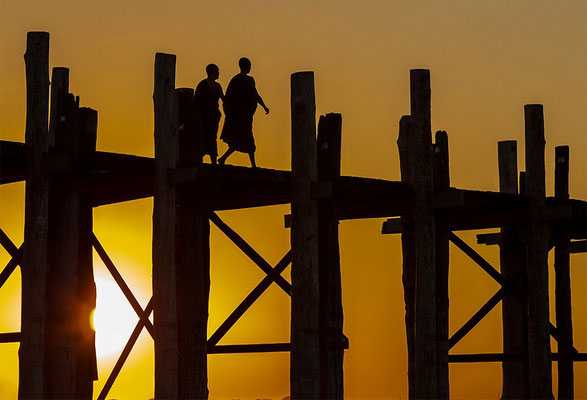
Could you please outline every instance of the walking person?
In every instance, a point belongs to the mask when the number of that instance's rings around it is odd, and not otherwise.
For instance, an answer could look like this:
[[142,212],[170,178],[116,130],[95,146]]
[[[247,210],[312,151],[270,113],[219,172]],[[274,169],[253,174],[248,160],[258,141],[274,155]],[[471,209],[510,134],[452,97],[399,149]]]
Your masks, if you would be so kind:
[[202,140],[202,155],[209,155],[212,164],[217,164],[217,135],[221,113],[219,109],[219,99],[225,99],[221,85],[216,81],[219,77],[219,69],[217,65],[213,64],[209,64],[206,68],[207,77],[200,82],[195,89],[194,98],[195,107],[199,118]]
[[266,114],[270,112],[256,89],[253,77],[248,75],[251,69],[251,61],[244,57],[239,60],[240,73],[232,78],[227,88],[223,104],[225,115],[224,125],[222,130],[221,139],[228,144],[229,148],[218,160],[219,164],[224,164],[229,156],[236,151],[248,153],[252,167],[256,169],[255,156],[255,144],[252,130],[253,118],[255,112],[258,104],[262,106]]

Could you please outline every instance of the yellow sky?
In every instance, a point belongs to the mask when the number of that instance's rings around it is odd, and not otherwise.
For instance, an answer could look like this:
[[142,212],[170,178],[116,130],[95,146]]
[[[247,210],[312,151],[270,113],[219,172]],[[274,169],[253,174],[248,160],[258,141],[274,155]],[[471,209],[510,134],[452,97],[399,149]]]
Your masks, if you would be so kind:
[[[449,135],[452,186],[471,189],[498,190],[497,140],[518,139],[519,167],[523,169],[523,104],[540,102],[545,106],[547,193],[553,194],[554,145],[571,145],[571,196],[587,199],[587,38],[585,1],[509,0],[412,1],[228,0],[218,2],[134,0],[91,2],[65,0],[44,1],[0,0],[0,139],[23,141],[25,116],[24,53],[28,30],[48,30],[51,34],[50,65],[70,67],[70,90],[81,97],[81,104],[99,111],[98,150],[153,156],[153,65],[155,51],[177,54],[177,87],[193,87],[203,76],[206,63],[219,64],[223,88],[238,70],[237,59],[246,54],[253,62],[252,74],[271,113],[256,115],[254,128],[259,166],[286,169],[290,167],[289,75],[298,70],[315,70],[317,113],[339,112],[343,114],[342,170],[344,174],[400,180],[396,143],[399,117],[409,112],[409,68],[430,68],[432,85],[432,128],[446,130]],[[345,390],[348,398],[406,398],[407,390],[399,236],[380,236],[381,220],[344,222],[340,224],[345,332],[351,343],[345,355]],[[95,209],[95,232],[144,307],[150,296],[151,199]],[[288,393],[288,354],[209,355],[209,383],[211,398],[282,398]],[[212,266],[210,330],[214,330],[264,275],[213,227],[211,236]],[[223,344],[289,340],[289,300],[280,290],[272,287],[223,340]],[[222,217],[249,241],[270,263],[276,263],[288,248],[289,232],[283,228],[283,216],[290,208],[281,206],[264,209],[222,213]],[[496,284],[457,250],[451,247],[451,333],[497,290]],[[152,342],[144,332],[111,393],[112,398],[145,399],[153,395]],[[501,366],[496,364],[451,365],[451,393],[454,398],[496,398],[500,395]],[[572,267],[575,342],[580,351],[587,352],[587,257],[573,254]],[[0,225],[19,246],[23,239],[24,184],[0,186]],[[501,310],[498,306],[476,329],[452,350],[456,353],[501,351]],[[0,332],[19,330],[19,277],[17,273],[0,291]],[[18,345],[4,344],[0,346],[0,398],[15,397]],[[587,367],[579,362],[575,369],[577,397],[587,398]],[[101,360],[97,394],[116,358]],[[475,247],[494,264],[498,264],[497,248]],[[233,155],[229,161],[247,166],[246,155]],[[107,276],[103,265],[96,259],[96,274]],[[8,255],[0,249],[0,267],[8,263]],[[473,232],[461,236],[472,245],[475,241]]]

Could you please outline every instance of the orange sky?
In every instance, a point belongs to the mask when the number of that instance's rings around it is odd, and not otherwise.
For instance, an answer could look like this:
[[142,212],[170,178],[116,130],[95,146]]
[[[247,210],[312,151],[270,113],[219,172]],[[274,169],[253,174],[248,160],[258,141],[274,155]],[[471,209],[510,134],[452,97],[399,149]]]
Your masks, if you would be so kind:
[[[24,141],[25,104],[24,59],[27,30],[45,30],[51,33],[50,65],[70,67],[70,90],[81,97],[81,104],[99,111],[98,150],[153,156],[153,65],[155,51],[177,54],[177,86],[193,87],[203,76],[206,63],[219,64],[223,88],[238,70],[237,59],[246,54],[253,62],[252,74],[271,113],[256,115],[254,128],[259,166],[290,169],[289,75],[298,70],[315,70],[317,113],[339,112],[343,114],[342,174],[400,180],[396,143],[399,117],[409,112],[409,68],[430,68],[432,87],[432,127],[449,133],[451,185],[467,189],[498,190],[497,140],[518,139],[519,169],[523,169],[523,104],[542,103],[545,107],[547,194],[553,194],[554,146],[571,145],[571,197],[587,199],[587,38],[585,1],[512,0],[396,1],[227,0],[220,2],[129,0],[110,2],[0,0],[0,139]],[[381,219],[340,223],[345,331],[351,346],[345,354],[345,389],[347,398],[407,398],[406,360],[399,237],[380,235]],[[95,209],[95,232],[144,307],[151,293],[151,199]],[[209,355],[210,398],[283,398],[289,391],[288,354]],[[210,331],[214,330],[264,275],[213,227],[211,234],[212,268]],[[289,299],[273,286],[220,343],[245,343],[289,340]],[[276,263],[289,247],[289,232],[283,228],[283,216],[290,207],[280,207],[224,213],[220,215],[271,263]],[[496,284],[455,248],[451,248],[451,333],[457,330],[497,289]],[[153,394],[152,342],[144,332],[109,397],[127,399],[147,399]],[[451,365],[451,393],[453,398],[498,398],[501,384],[499,363]],[[571,256],[575,347],[587,352],[587,259],[584,254]],[[0,186],[0,226],[19,246],[23,238],[24,188],[23,183]],[[501,351],[501,310],[498,306],[476,329],[453,349],[454,353]],[[19,274],[14,275],[0,291],[0,332],[19,331]],[[14,398],[17,386],[17,344],[4,344],[0,346],[0,398]],[[576,398],[587,398],[587,369],[584,362],[576,364]],[[116,358],[112,356],[100,360],[100,381],[95,385],[97,395]],[[498,254],[495,247],[474,247],[497,266]],[[248,166],[246,155],[232,155],[230,162]],[[96,276],[109,276],[96,258]],[[0,268],[9,261],[7,253],[0,249]],[[474,245],[474,232],[460,235]]]

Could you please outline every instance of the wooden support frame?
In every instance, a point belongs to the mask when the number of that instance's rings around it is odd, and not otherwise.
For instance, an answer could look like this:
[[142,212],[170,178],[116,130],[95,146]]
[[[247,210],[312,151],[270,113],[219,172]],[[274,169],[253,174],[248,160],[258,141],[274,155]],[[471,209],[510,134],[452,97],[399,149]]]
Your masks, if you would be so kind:
[[0,229],[0,244],[8,253],[11,258],[7,264],[0,273],[0,288],[1,288],[14,271],[21,261],[22,257],[22,252],[23,246],[21,245],[18,249],[16,246],[10,239],[2,229]]

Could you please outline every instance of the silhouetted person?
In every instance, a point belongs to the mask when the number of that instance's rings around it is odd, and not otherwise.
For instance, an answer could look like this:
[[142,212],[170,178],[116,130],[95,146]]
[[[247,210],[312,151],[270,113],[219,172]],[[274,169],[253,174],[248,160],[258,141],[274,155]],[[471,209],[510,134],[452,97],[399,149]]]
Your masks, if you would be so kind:
[[233,77],[228,85],[223,104],[225,115],[225,120],[221,136],[221,138],[229,147],[225,154],[220,157],[218,161],[220,164],[224,164],[227,158],[235,151],[243,152],[248,154],[253,168],[256,168],[254,152],[256,150],[252,130],[253,116],[259,103],[264,109],[267,115],[269,110],[256,90],[254,78],[248,75],[251,69],[251,61],[244,57],[239,60],[240,73]]
[[216,81],[219,77],[219,68],[214,64],[209,64],[206,68],[207,78],[202,80],[196,87],[194,95],[195,106],[199,116],[202,139],[202,155],[209,155],[212,164],[216,164],[217,156],[217,135],[221,114],[219,108],[218,102],[221,97],[224,101],[224,95],[221,85]]

